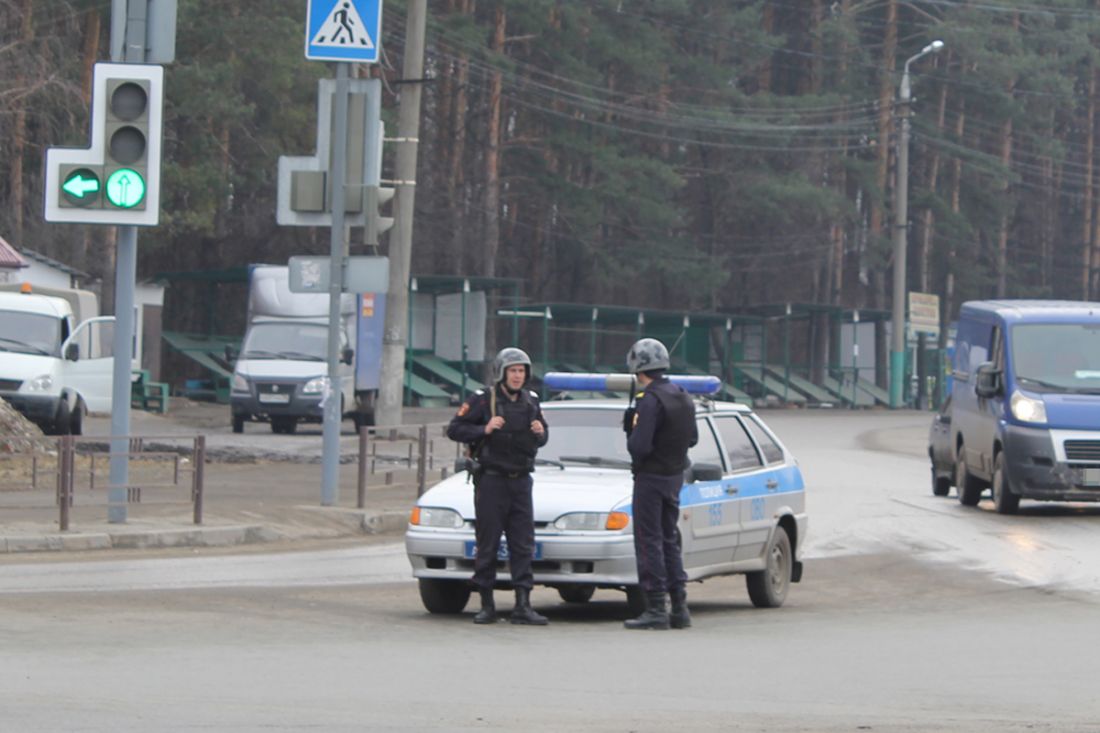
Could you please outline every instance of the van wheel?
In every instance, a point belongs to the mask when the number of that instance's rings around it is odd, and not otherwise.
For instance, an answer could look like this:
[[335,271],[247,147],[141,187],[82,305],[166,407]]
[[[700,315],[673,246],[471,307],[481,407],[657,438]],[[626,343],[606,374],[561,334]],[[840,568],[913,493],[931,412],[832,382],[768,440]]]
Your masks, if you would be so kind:
[[992,484],[992,492],[996,513],[1009,515],[1016,514],[1019,506],[1020,496],[1011,492],[1004,474],[1004,464],[1003,451],[995,456]]
[[71,413],[66,399],[63,397],[60,402],[53,423],[53,433],[57,435],[70,435],[72,427],[71,418]]
[[423,604],[427,611],[434,614],[457,614],[462,612],[466,606],[471,592],[470,586],[464,581],[422,578],[418,582],[420,596]]
[[590,585],[582,585],[576,584],[572,585],[562,586],[557,589],[559,595],[564,602],[579,604],[587,603],[594,596],[595,587]]
[[782,605],[789,590],[792,566],[792,550],[787,531],[781,526],[776,528],[774,535],[766,553],[766,570],[746,573],[746,586],[753,605],[759,608],[775,608]]
[[964,444],[960,444],[956,457],[955,472],[955,483],[958,493],[958,501],[965,506],[976,506],[979,502],[984,488],[979,479],[971,475],[966,464]]

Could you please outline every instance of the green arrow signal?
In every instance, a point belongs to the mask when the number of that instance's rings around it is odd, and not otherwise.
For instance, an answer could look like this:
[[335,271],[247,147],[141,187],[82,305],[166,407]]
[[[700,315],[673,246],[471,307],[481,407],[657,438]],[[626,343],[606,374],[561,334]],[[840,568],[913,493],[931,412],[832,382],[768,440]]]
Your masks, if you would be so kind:
[[83,198],[87,194],[97,192],[100,187],[100,183],[98,179],[94,177],[86,177],[82,172],[77,171],[68,178],[63,184],[62,189],[67,193],[76,198]]
[[106,185],[106,198],[113,205],[120,208],[132,208],[141,203],[145,196],[146,190],[145,182],[141,174],[132,169],[123,168],[115,171],[108,177]]

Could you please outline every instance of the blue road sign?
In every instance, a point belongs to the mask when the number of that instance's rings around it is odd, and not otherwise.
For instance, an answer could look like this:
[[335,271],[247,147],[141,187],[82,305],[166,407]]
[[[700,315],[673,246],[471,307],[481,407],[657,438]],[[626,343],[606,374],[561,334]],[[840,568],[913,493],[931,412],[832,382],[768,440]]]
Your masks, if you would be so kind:
[[378,61],[380,44],[382,0],[308,0],[305,52],[306,59],[369,63]]

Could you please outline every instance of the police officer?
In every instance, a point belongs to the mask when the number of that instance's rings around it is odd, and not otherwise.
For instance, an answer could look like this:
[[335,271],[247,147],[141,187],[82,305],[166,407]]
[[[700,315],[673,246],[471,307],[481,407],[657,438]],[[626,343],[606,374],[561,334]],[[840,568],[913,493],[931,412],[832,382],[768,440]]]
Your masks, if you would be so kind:
[[510,619],[513,624],[544,625],[549,621],[531,608],[529,596],[533,585],[531,565],[535,545],[531,474],[537,450],[548,440],[548,428],[541,411],[536,393],[523,389],[531,375],[531,359],[521,349],[509,347],[501,350],[493,361],[494,383],[488,391],[479,390],[463,404],[448,426],[447,437],[471,446],[471,456],[475,461],[474,481],[476,549],[473,582],[480,595],[482,609],[473,617],[476,624],[491,624],[497,619],[493,595],[501,534],[506,534],[511,575],[516,599]]
[[[659,340],[646,338],[635,342],[627,356],[627,367],[644,390],[635,408],[629,407],[623,417],[634,476],[632,507],[634,527],[634,542],[639,582],[646,596],[646,610],[638,617],[624,622],[627,629],[689,628],[691,621],[686,602],[686,580],[677,525],[679,514],[679,498],[684,472],[689,465],[687,452],[698,440],[693,400],[683,389],[667,380],[665,373],[669,366],[669,352]],[[668,610],[666,593],[671,596],[672,608]]]

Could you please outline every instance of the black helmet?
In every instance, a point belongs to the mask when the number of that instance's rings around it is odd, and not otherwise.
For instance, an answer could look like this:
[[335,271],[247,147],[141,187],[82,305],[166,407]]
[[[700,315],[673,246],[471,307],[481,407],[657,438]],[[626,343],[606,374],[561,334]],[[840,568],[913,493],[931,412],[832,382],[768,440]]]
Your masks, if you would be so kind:
[[667,370],[670,366],[670,359],[668,350],[660,341],[652,338],[643,338],[634,343],[627,355],[627,363],[628,371],[633,374],[654,370]]
[[526,375],[525,383],[531,377],[531,361],[527,353],[520,349],[515,347],[506,347],[500,351],[494,359],[493,370],[495,377],[495,382],[502,382],[505,377],[505,373],[508,367],[516,365],[522,365],[525,367]]

